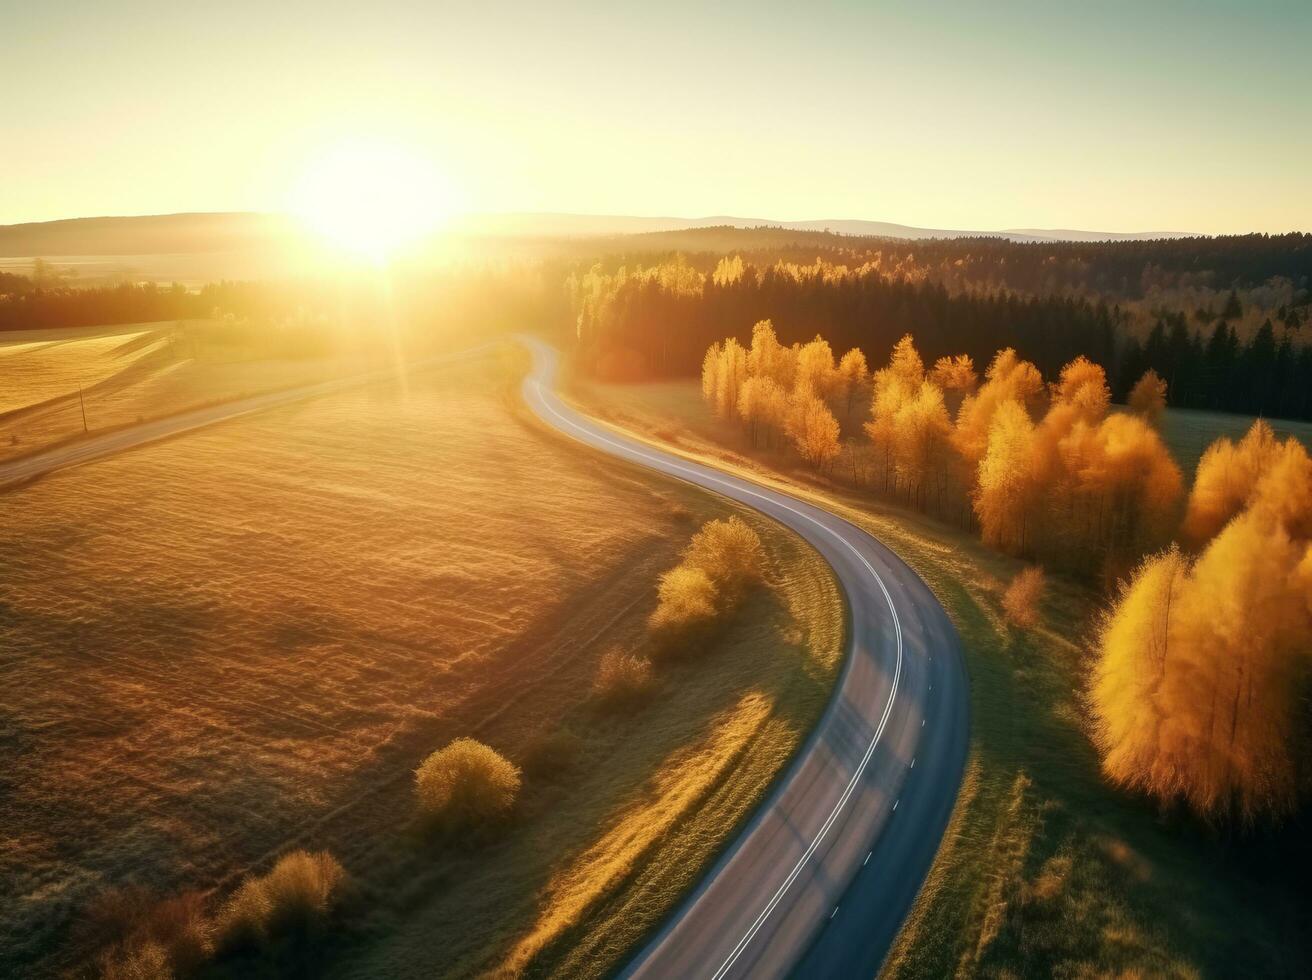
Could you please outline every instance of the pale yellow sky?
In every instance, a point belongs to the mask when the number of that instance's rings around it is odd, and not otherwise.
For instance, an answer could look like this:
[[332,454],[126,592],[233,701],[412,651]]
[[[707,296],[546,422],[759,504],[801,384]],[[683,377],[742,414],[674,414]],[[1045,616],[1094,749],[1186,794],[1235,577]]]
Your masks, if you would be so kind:
[[866,4],[684,6],[639,4],[235,3],[217,7],[158,2],[5,4],[2,223],[97,214],[288,209],[303,173],[342,142],[393,147],[435,172],[446,196],[461,210],[525,210],[685,216],[720,214],[783,219],[864,218],[946,228],[1062,227],[1107,230],[1275,231],[1312,229],[1311,137],[1302,121],[1312,81],[1305,41],[1312,36],[1312,3],[1108,3],[1071,11],[1040,3]]

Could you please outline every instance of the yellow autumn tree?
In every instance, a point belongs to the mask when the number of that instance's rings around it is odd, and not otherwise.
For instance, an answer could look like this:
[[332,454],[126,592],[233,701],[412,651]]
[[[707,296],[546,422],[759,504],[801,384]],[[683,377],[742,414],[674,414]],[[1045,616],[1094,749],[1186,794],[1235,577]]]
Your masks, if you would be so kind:
[[786,390],[790,390],[794,383],[796,371],[796,354],[794,350],[779,343],[772,322],[768,319],[757,322],[753,327],[751,345],[748,352],[748,374],[754,377],[771,379]]
[[828,342],[817,335],[812,341],[800,347],[797,354],[795,387],[806,387],[821,398],[827,398],[833,395],[840,383],[832,350]]
[[839,439],[840,428],[837,420],[823,400],[812,392],[807,386],[800,384],[789,397],[786,430],[801,458],[817,470],[822,470],[836,459],[841,449]]
[[[1040,428],[1038,457],[1042,462],[1038,479],[1044,488],[1043,497],[1047,512],[1048,550],[1064,554],[1066,562],[1082,564],[1090,571],[1098,565],[1119,575],[1144,553],[1165,545],[1178,518],[1178,503],[1184,486],[1180,471],[1157,432],[1140,418],[1118,412],[1093,424],[1078,416],[1091,408],[1062,402],[1052,407]],[[1054,440],[1055,454],[1046,447]]]
[[716,343],[709,346],[703,360],[701,375],[701,383],[703,399],[714,408],[719,379],[720,359],[722,344]]
[[971,394],[977,389],[978,379],[972,358],[968,355],[943,356],[935,362],[928,378],[946,392],[956,392],[963,396]]
[[966,397],[973,395],[978,386],[978,378],[972,358],[968,355],[948,356],[937,359],[927,378],[944,392],[944,400],[949,412],[955,416]]
[[1167,383],[1157,375],[1155,371],[1149,369],[1136,383],[1129,393],[1128,404],[1131,410],[1155,428],[1160,428],[1166,407]]
[[1035,427],[1029,415],[1018,401],[1010,399],[1001,403],[993,413],[984,455],[979,464],[978,479],[973,502],[984,542],[1012,553],[1023,553],[1027,547],[1036,509],[1037,495],[1032,470],[1035,436]]
[[838,364],[839,392],[844,403],[846,418],[851,419],[856,403],[863,397],[870,382],[870,373],[866,357],[860,349],[852,348],[843,355]]
[[923,508],[931,497],[940,503],[947,486],[950,458],[951,422],[945,406],[941,389],[929,381],[923,381],[913,398],[903,402],[893,417],[893,454],[897,481],[913,504]]
[[1106,416],[1110,403],[1111,394],[1103,368],[1082,355],[1062,367],[1059,379],[1052,387],[1052,404],[1069,404],[1075,411],[1077,418],[1088,423],[1096,423]]
[[736,255],[731,258],[726,256],[721,258],[712,274],[712,282],[718,286],[724,286],[739,282],[743,277],[745,268],[741,255]]
[[996,355],[986,372],[985,380],[976,393],[964,399],[959,410],[953,443],[970,468],[975,468],[983,458],[987,449],[994,415],[1002,404],[1012,400],[1031,413],[1040,408],[1044,391],[1042,376],[1033,364],[1019,358],[1013,349],[1007,348]]
[[1095,734],[1105,772],[1118,783],[1168,795],[1182,782],[1179,775],[1172,772],[1173,764],[1162,757],[1164,746],[1163,732],[1171,713],[1181,706],[1159,699],[1159,693],[1172,668],[1173,653],[1177,671],[1184,672],[1186,651],[1179,648],[1178,627],[1182,595],[1188,583],[1190,564],[1177,547],[1143,560],[1131,578],[1122,582],[1118,598],[1100,626],[1099,655],[1090,695],[1096,727]]
[[897,417],[907,404],[915,400],[925,379],[923,362],[911,335],[902,336],[893,349],[888,366],[874,372],[872,384],[871,420],[863,427],[874,446],[881,467],[885,491],[895,490],[898,428]]
[[769,378],[763,378],[759,381],[756,397],[758,418],[763,429],[766,446],[777,447],[783,444],[788,415],[789,401],[788,393],[780,384]]
[[1218,438],[1207,449],[1199,461],[1189,497],[1182,531],[1185,540],[1195,545],[1201,545],[1213,537],[1248,504],[1260,477],[1274,461],[1279,450],[1279,444],[1269,424],[1263,420],[1256,420],[1237,445],[1225,437]]
[[1303,446],[1291,440],[1277,449],[1275,461],[1264,467],[1238,514],[1229,520],[1192,565],[1176,548],[1144,562],[1117,599],[1102,628],[1091,702],[1105,772],[1115,781],[1167,800],[1180,799],[1209,819],[1232,817],[1246,821],[1291,810],[1297,800],[1302,699],[1312,656],[1312,462]]
[[733,418],[737,413],[737,400],[743,380],[747,377],[747,351],[733,338],[728,338],[722,345],[718,356],[719,362],[716,374],[715,407],[717,415],[726,419]]

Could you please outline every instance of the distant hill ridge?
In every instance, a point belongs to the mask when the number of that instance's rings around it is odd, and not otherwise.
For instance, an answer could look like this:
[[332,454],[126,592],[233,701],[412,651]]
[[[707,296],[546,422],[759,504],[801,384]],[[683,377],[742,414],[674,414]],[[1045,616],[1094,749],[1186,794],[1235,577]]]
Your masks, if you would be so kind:
[[[283,241],[304,235],[294,220],[285,215],[241,212],[221,212],[79,218],[0,226],[0,257],[95,255],[132,255],[231,251],[274,246]],[[1121,241],[1192,237],[1192,232],[1148,232],[1120,233],[1058,229],[1008,229],[996,232],[921,228],[886,222],[847,219],[794,221],[717,216],[693,218],[533,213],[467,215],[454,221],[451,230],[467,234],[518,237],[603,237],[721,227],[767,228],[908,240],[920,239],[995,236],[1019,242],[1070,241]]]
[[989,236],[1006,238],[1013,241],[1119,241],[1195,237],[1193,232],[1152,231],[1127,233],[1057,229],[1006,229],[998,231],[923,228],[887,222],[853,219],[787,221],[719,215],[699,218],[618,216],[560,213],[473,214],[460,222],[461,229],[486,234],[523,234],[578,236],[633,234],[718,227],[753,228],[779,228],[796,231],[823,232],[855,236],[906,239],[952,238]]

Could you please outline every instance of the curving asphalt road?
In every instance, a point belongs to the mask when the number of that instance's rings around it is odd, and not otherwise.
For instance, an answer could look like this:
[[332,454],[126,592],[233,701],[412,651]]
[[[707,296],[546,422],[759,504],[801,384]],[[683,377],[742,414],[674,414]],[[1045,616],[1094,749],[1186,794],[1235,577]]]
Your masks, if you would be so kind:
[[775,489],[656,448],[584,416],[563,403],[553,389],[558,360],[555,350],[535,338],[521,337],[535,363],[521,390],[528,405],[542,420],[580,442],[624,460],[698,486],[747,505],[793,529],[818,550],[834,569],[848,603],[849,648],[843,670],[824,715],[764,804],[697,887],[620,975],[633,978],[870,977],[876,974],[929,869],[952,810],[965,763],[968,739],[968,681],[957,633],[939,603],[915,573],[871,535],[826,510]]

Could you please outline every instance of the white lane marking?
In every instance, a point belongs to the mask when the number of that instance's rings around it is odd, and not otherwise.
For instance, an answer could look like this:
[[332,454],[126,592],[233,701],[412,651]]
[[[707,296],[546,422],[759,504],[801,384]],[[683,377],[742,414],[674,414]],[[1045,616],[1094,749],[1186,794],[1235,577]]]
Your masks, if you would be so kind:
[[913,759],[910,764],[909,769],[914,769],[914,768],[916,760],[913,756]]
[[720,478],[711,471],[699,471],[682,465],[669,456],[654,456],[634,446],[614,441],[600,432],[585,428],[562,414],[551,405],[541,381],[533,377],[532,384],[544,409],[568,427],[588,437],[584,442],[595,440],[618,450],[621,455],[634,456],[685,474],[692,483],[703,486],[708,482],[770,503],[786,510],[824,530],[852,552],[875,580],[884,596],[894,622],[897,658],[890,693],[875,732],[859,764],[834,807],[815,837],[757,918],[713,976],[712,980],[720,980],[734,964],[786,893],[846,807],[866,769],[885,728],[897,693],[903,662],[903,645],[900,621],[886,585],[870,563],[850,541],[813,516],[749,487]]
[[900,797],[899,800],[895,801],[893,808],[894,813],[895,812],[900,802]]
[[836,905],[831,913],[829,919],[832,920],[836,915],[839,907],[840,906]]
[[869,851],[863,863],[863,867],[867,865],[869,861],[873,854],[873,851]]
[[922,718],[922,728],[925,727],[925,719]]

